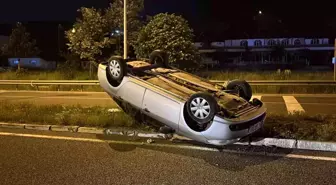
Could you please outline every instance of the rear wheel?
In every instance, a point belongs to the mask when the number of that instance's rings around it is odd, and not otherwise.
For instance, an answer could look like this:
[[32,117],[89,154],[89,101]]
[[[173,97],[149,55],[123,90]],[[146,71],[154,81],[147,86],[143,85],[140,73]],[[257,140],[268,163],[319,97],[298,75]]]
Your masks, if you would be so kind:
[[160,66],[160,67],[167,68],[169,66],[168,55],[167,53],[161,50],[155,50],[150,54],[149,59],[151,64],[156,64]]
[[252,89],[251,87],[246,81],[242,80],[232,80],[234,81],[230,81],[227,85],[227,88],[228,90],[232,90],[236,92],[237,92],[238,95],[246,100],[246,101],[250,101],[250,100],[252,96]]
[[214,117],[218,110],[218,107],[217,102],[213,96],[209,94],[205,93],[197,93],[192,95],[186,103],[186,107],[188,115],[193,121],[195,121],[200,128],[204,128]]

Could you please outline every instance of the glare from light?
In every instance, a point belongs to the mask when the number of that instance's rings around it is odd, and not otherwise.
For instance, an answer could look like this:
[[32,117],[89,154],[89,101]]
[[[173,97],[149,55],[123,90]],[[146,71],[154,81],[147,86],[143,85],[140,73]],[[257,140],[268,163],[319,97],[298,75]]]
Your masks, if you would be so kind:
[[260,9],[258,13],[261,14],[262,14],[262,11]]

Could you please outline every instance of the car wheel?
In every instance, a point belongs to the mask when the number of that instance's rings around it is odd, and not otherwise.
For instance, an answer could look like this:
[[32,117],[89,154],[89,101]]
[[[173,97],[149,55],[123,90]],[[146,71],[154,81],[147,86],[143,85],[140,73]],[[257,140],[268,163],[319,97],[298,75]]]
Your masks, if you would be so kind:
[[204,126],[212,120],[217,112],[218,108],[218,105],[216,100],[212,95],[205,93],[197,93],[192,95],[186,103],[186,107],[187,111],[188,114],[191,119],[197,122],[198,126],[203,128]]
[[167,68],[169,66],[168,55],[167,53],[161,50],[155,50],[150,54],[149,59],[151,64],[156,64],[160,66],[160,67]]
[[234,81],[230,81],[227,85],[227,89],[230,90],[232,90],[238,93],[240,97],[244,98],[246,101],[250,101],[250,100],[252,96],[252,89],[251,87],[246,81],[242,80],[232,80]]
[[109,74],[112,80],[119,82],[122,81],[123,78],[126,74],[126,64],[122,58],[117,56],[114,56],[109,59],[107,67],[107,71]]

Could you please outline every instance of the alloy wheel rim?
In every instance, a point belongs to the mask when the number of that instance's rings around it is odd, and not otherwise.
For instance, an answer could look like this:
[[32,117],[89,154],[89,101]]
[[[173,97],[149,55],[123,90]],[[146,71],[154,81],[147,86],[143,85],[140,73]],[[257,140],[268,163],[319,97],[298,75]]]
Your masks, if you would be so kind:
[[110,70],[111,74],[114,78],[118,78],[119,77],[121,72],[119,63],[115,60],[112,60],[110,63]]
[[200,119],[204,119],[208,117],[210,113],[210,105],[208,101],[203,98],[199,97],[197,97],[191,101],[191,104],[190,109],[192,113],[196,118]]

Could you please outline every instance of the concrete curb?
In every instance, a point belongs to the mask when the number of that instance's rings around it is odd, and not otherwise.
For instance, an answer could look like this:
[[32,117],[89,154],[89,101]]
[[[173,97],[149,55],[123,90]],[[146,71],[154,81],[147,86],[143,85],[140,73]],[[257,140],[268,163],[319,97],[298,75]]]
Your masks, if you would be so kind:
[[115,135],[126,136],[135,137],[154,138],[158,139],[159,138],[163,138],[167,139],[173,137],[168,135],[160,133],[147,132],[136,130],[131,130],[128,128],[110,128],[88,127],[72,126],[52,125],[48,125],[32,124],[28,124],[10,123],[0,122],[0,128],[16,128],[20,129],[39,130],[49,131],[62,132],[72,132],[83,133],[94,134]]
[[278,147],[294,149],[298,149],[297,146],[297,140],[293,139],[286,139],[268,138],[257,138],[258,141],[246,142],[238,142],[235,144],[241,145],[245,145],[262,146],[274,146]]
[[298,140],[297,143],[297,148],[302,149],[313,150],[330,151],[336,151],[336,143],[330,142],[324,142],[310,141]]
[[79,133],[84,133],[99,134],[103,134],[105,133],[105,129],[100,128],[88,127],[79,127],[77,131]]
[[[53,125],[24,124],[0,122],[0,128],[16,128],[20,129],[41,130],[51,131],[66,132],[72,132],[93,134],[114,135],[134,137],[152,138],[159,139],[167,139],[188,140],[190,141],[191,139],[179,135],[173,134],[165,134],[159,133],[147,132],[136,130],[131,130],[127,128],[107,128],[109,129],[90,127],[69,126]],[[326,151],[336,152],[336,142],[325,142],[313,141],[290,139],[266,138],[257,138],[256,141],[248,142],[237,142],[232,145],[243,145],[266,146],[270,146],[283,148],[309,150]]]
[[46,130],[44,131],[50,130],[51,126],[52,125],[44,125],[30,124],[26,124],[25,127],[25,129],[34,130]]
[[234,144],[243,145],[266,146],[271,146],[285,148],[293,149],[310,150],[323,151],[327,151],[336,152],[336,143],[334,142],[329,142],[309,141],[305,140],[287,139],[267,138],[258,138],[259,141],[245,142],[239,142]]
[[0,122],[0,127],[5,128],[19,128],[24,129],[25,128],[25,124],[11,123]]
[[66,132],[77,132],[79,127],[80,126],[64,126],[56,125],[52,125],[50,129],[51,131]]

